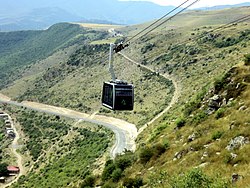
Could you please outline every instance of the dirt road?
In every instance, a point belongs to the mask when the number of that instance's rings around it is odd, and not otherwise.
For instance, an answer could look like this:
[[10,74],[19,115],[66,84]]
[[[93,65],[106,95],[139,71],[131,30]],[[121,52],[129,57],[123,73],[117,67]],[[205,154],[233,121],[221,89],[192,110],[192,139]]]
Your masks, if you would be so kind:
[[[18,181],[19,178],[24,174],[24,170],[22,162],[22,156],[17,152],[18,146],[19,146],[18,141],[20,137],[20,136],[15,126],[11,120],[11,123],[11,127],[13,128],[15,135],[15,137],[11,145],[11,151],[15,156],[17,159],[17,166],[19,167],[20,171],[20,172],[16,177],[14,180],[7,184],[2,186],[4,188],[9,186]],[[10,121],[11,119],[10,115],[9,117]]]
[[135,140],[137,136],[138,135],[136,126],[123,120],[117,119],[116,118],[99,115],[94,114],[90,115],[76,111],[60,107],[57,107],[34,102],[25,101],[21,103],[15,102],[17,101],[12,101],[7,97],[3,95],[0,95],[0,102],[9,104],[17,106],[25,107],[33,110],[50,114],[57,115],[74,119],[78,120],[82,120],[88,122],[100,125],[105,127],[111,130],[115,133],[116,139],[114,146],[112,147],[110,155],[113,157],[118,154],[123,152],[124,150],[125,149],[135,151],[136,146],[135,141]]

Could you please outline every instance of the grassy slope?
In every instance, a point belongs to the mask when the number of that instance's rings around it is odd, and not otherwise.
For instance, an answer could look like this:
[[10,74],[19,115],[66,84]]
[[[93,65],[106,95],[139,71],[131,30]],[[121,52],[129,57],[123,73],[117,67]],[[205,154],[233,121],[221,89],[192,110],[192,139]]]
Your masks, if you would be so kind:
[[[88,113],[99,112],[125,119],[139,126],[141,126],[152,118],[158,113],[163,110],[170,100],[173,94],[173,87],[171,82],[161,77],[154,75],[122,59],[118,56],[115,57],[115,66],[117,75],[119,79],[127,80],[129,83],[133,82],[135,86],[135,110],[132,112],[113,112],[102,108],[100,102],[102,82],[110,80],[110,76],[108,72],[107,61],[106,59],[98,60],[97,58],[106,56],[109,46],[104,44],[96,45],[93,44],[89,45],[87,44],[77,48],[79,49],[72,53],[62,54],[65,52],[60,52],[43,61],[48,64],[47,69],[41,62],[34,65],[27,69],[23,78],[15,82],[15,84],[1,91],[2,92],[19,100],[32,100],[54,105],[59,106],[64,106],[68,108],[76,109]],[[57,58],[61,55],[66,58],[63,60]],[[43,72],[39,72],[39,66],[43,68]],[[159,98],[154,98],[155,93],[158,93]],[[35,74],[30,74],[33,69]],[[67,52],[68,48],[64,50]],[[67,55],[70,55],[68,59]]]
[[[169,181],[173,176],[168,174],[180,174],[198,166],[207,174],[212,177],[216,177],[217,176],[226,180],[230,180],[232,174],[237,173],[243,176],[245,178],[237,183],[237,187],[248,187],[250,180],[249,173],[249,143],[240,149],[236,149],[232,151],[228,151],[225,149],[231,139],[240,136],[249,137],[250,132],[249,127],[250,119],[248,115],[249,113],[249,97],[250,92],[249,81],[244,81],[245,78],[249,77],[249,67],[241,65],[236,69],[237,73],[236,76],[229,77],[237,82],[246,86],[239,96],[234,96],[234,101],[230,104],[222,108],[224,113],[218,118],[218,112],[197,120],[197,118],[206,108],[208,96],[212,97],[211,93],[208,93],[206,98],[200,102],[200,107],[204,103],[206,105],[192,112],[192,116],[185,117],[186,125],[182,128],[178,130],[172,130],[176,123],[162,122],[161,126],[166,124],[157,137],[146,144],[151,147],[158,143],[168,143],[169,147],[162,155],[156,158],[152,158],[146,165],[136,164],[133,169],[135,170],[132,177],[136,175],[138,171],[144,174],[145,182],[149,183],[150,187],[161,187],[161,181],[164,186],[162,187],[169,187]],[[173,160],[176,152],[184,151],[183,157],[180,159],[175,161]],[[193,142],[188,142],[188,137],[194,133],[198,136]],[[228,91],[231,95],[234,91],[227,90],[227,88],[231,88],[226,84],[224,88],[221,88],[221,93]],[[231,153],[238,154],[234,160],[231,156]],[[246,106],[247,110],[239,110],[241,106]],[[209,155],[202,158],[205,152]],[[126,174],[131,174],[132,172],[128,170]],[[153,170],[146,170],[153,166]],[[204,163],[205,167],[199,166]],[[152,130],[147,134],[152,134]],[[232,129],[230,128],[233,123]],[[149,182],[155,182],[152,184]]]
[[[230,159],[230,153],[224,149],[231,139],[239,135],[243,135],[249,138],[249,99],[249,83],[244,91],[233,103],[234,105],[226,107],[224,117],[217,120],[214,115],[203,117],[202,111],[196,112],[188,118],[183,113],[186,108],[185,104],[195,99],[198,93],[206,93],[207,89],[213,87],[213,83],[216,78],[219,78],[231,69],[231,67],[239,63],[245,53],[249,53],[250,40],[249,35],[245,38],[233,44],[218,48],[218,44],[229,38],[240,39],[243,32],[248,31],[250,23],[248,21],[215,33],[220,35],[212,42],[206,41],[206,37],[203,37],[201,41],[192,41],[181,46],[176,49],[175,44],[185,41],[202,33],[216,27],[220,24],[233,20],[249,13],[249,7],[244,8],[217,11],[213,12],[204,12],[186,13],[170,22],[172,30],[166,30],[167,26],[154,32],[138,41],[128,49],[126,53],[134,59],[163,72],[168,72],[178,81],[181,88],[181,95],[177,104],[165,116],[155,123],[140,135],[138,139],[138,150],[136,154],[138,157],[147,145],[150,149],[156,147],[155,143],[169,146],[166,152],[159,156],[153,156],[149,162],[145,165],[136,162],[131,170],[126,170],[124,181],[129,177],[143,177],[149,187],[170,187],[170,179],[176,174],[182,174],[195,167],[207,163],[203,170],[207,174],[212,177],[216,176],[230,180],[232,173],[238,173],[246,177],[236,185],[243,188],[249,185],[250,178],[248,173],[249,169],[249,162],[248,155],[249,145],[244,146],[241,150],[237,150],[233,151],[239,156],[235,159]],[[249,67],[241,65],[238,72],[239,82],[242,82],[244,76],[249,75]],[[176,131],[174,129],[176,125],[175,120],[183,116],[186,122],[186,126]],[[184,157],[177,161],[173,161],[174,155],[181,151],[188,151]],[[191,143],[187,142],[188,136],[195,132],[199,134],[199,138]],[[229,125],[235,120],[238,127],[233,130],[229,130]],[[222,133],[221,140],[215,142],[213,139],[218,132]],[[244,111],[238,111],[242,105],[246,105],[248,108]],[[208,152],[208,157],[201,159],[204,152]],[[203,145],[212,144],[206,149]],[[190,151],[190,148],[195,148],[194,152]],[[145,49],[149,49],[144,54]],[[188,19],[194,17],[191,21]]]
[[22,77],[22,70],[28,67],[27,66],[36,63],[41,60],[51,55],[57,51],[57,50],[71,46],[80,42],[85,43],[89,40],[92,40],[93,35],[99,35],[94,31],[82,28],[78,25],[74,24],[62,23],[61,24],[57,24],[44,31],[28,31],[12,32],[0,33],[0,42],[2,45],[0,46],[1,52],[0,63],[1,73],[0,77],[2,81],[0,86],[1,88],[12,82],[16,79]]

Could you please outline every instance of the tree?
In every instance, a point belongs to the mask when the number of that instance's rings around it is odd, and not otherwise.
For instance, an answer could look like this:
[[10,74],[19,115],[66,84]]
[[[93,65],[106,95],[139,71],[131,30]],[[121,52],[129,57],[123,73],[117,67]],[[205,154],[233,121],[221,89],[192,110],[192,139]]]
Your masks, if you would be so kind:
[[81,186],[81,188],[90,187],[94,187],[95,183],[95,177],[91,175],[90,175],[88,176],[87,176]]

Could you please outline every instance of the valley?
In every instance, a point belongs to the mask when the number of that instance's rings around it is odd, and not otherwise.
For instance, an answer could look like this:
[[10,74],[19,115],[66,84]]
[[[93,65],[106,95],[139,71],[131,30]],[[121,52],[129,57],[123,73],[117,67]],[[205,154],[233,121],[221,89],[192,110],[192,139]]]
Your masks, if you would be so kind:
[[[0,72],[0,106],[16,118],[21,127],[21,134],[24,138],[18,139],[23,148],[17,151],[24,157],[23,164],[29,171],[10,187],[91,187],[95,186],[110,187],[187,187],[234,187],[246,187],[250,184],[248,152],[249,148],[249,68],[250,22],[248,18],[235,23],[230,22],[249,15],[249,7],[211,11],[190,11],[182,14],[148,34],[136,38],[120,53],[115,55],[115,70],[119,79],[125,80],[135,85],[135,107],[133,111],[112,111],[100,105],[102,83],[111,79],[108,70],[108,42],[126,40],[148,25],[146,24],[114,28],[121,34],[120,38],[109,33],[110,25],[99,25],[57,24],[44,31],[36,31],[0,33],[0,41],[8,41],[8,45],[0,45]],[[236,140],[242,140],[234,147],[228,147]],[[237,176],[237,180],[232,180],[233,175]],[[60,183],[57,179],[64,179]]]

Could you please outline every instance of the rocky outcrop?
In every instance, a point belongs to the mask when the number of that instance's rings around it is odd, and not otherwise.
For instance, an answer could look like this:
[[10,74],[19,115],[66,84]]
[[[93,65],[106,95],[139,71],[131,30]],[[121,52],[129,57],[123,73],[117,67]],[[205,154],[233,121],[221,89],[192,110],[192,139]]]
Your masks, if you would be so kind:
[[237,137],[231,140],[227,146],[226,149],[230,151],[236,149],[238,149],[242,147],[246,144],[249,144],[249,139],[245,137],[241,136]]

